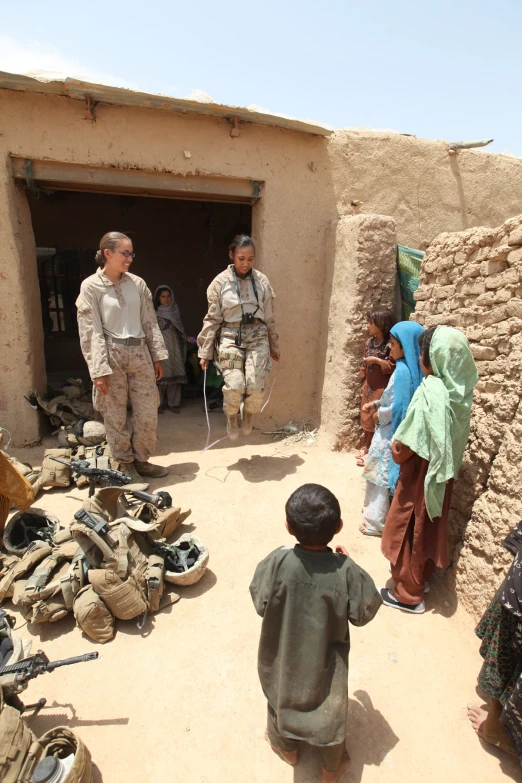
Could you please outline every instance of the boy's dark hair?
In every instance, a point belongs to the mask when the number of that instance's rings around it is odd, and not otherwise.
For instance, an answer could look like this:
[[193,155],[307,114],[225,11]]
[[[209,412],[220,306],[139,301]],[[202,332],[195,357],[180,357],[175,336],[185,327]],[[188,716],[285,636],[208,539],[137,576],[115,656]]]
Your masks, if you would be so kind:
[[391,328],[397,323],[397,319],[392,310],[382,308],[380,309],[371,310],[367,312],[367,321],[374,323],[382,332],[385,343],[389,340]]
[[326,546],[331,540],[337,531],[341,517],[341,512],[339,502],[332,492],[323,486],[316,484],[310,483],[302,486],[293,493],[288,500],[285,507],[287,521],[292,533],[300,543],[309,546]]
[[420,347],[420,351],[423,363],[425,367],[429,368],[431,367],[430,354],[430,348],[433,335],[437,327],[433,327],[433,328],[426,330],[419,336],[418,341]]

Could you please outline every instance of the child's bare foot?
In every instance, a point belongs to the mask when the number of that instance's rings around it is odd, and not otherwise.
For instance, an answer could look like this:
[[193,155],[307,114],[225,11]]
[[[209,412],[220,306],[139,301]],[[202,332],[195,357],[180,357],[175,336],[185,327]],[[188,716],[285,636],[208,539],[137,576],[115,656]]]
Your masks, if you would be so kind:
[[284,761],[292,767],[297,765],[298,761],[298,750],[288,752],[274,746],[270,741],[268,735],[268,731],[265,731],[265,739],[270,746],[274,753],[275,753]]
[[347,768],[350,762],[350,758],[349,754],[345,751],[342,758],[337,771],[333,772],[329,772],[322,767],[322,774],[321,783],[336,783],[336,782]]
[[483,724],[485,723],[488,714],[486,710],[475,705],[468,705],[467,710],[469,719],[474,729],[479,737],[483,738]]

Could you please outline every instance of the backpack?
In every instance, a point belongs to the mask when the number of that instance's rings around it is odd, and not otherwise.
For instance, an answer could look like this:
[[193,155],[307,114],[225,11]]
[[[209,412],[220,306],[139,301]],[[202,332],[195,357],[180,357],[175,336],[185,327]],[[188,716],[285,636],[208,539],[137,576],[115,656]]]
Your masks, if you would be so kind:
[[26,724],[17,709],[5,703],[2,690],[0,687],[0,780],[4,783],[30,783],[35,768],[42,759],[49,756],[65,757],[73,753],[75,758],[71,768],[62,783],[92,783],[92,760],[88,749],[77,735],[66,727],[59,727],[49,730],[39,740]]

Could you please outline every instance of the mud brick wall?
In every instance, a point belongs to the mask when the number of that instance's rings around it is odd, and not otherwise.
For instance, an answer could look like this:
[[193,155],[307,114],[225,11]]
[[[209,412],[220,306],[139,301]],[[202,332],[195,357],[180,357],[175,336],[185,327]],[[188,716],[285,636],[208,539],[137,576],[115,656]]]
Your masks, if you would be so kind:
[[391,217],[379,215],[344,216],[333,224],[331,231],[333,265],[329,269],[323,300],[326,315],[323,332],[326,337],[326,357],[321,397],[321,427],[331,448],[342,450],[358,445],[362,436],[359,419],[361,382],[358,376],[365,342],[368,338],[366,314],[369,310],[380,307],[394,308],[396,285],[396,245],[395,222]]
[[428,328],[443,324],[460,328],[468,336],[479,374],[479,381],[475,390],[470,436],[459,478],[454,489],[450,517],[450,550],[453,564],[447,577],[454,585],[461,602],[478,617],[486,607],[503,578],[506,567],[513,559],[501,546],[502,539],[522,517],[522,409],[520,405],[522,366],[522,215],[508,220],[498,228],[476,228],[457,233],[443,233],[432,242],[423,261],[420,286],[416,293],[417,306],[414,318]]

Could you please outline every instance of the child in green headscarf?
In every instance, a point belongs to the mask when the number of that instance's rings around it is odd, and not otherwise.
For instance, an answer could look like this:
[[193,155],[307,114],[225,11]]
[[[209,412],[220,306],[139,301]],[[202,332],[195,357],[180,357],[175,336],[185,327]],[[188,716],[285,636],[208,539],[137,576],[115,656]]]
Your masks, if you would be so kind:
[[466,336],[451,327],[440,326],[423,333],[419,339],[421,368],[425,377],[413,397],[404,420],[395,433],[392,449],[392,459],[400,465],[399,479],[387,519],[382,540],[382,551],[390,564],[395,590],[382,589],[381,594],[385,605],[416,613],[424,612],[425,583],[431,576],[435,567],[448,567],[448,515],[454,478],[458,475],[469,434],[473,389],[479,378]]

